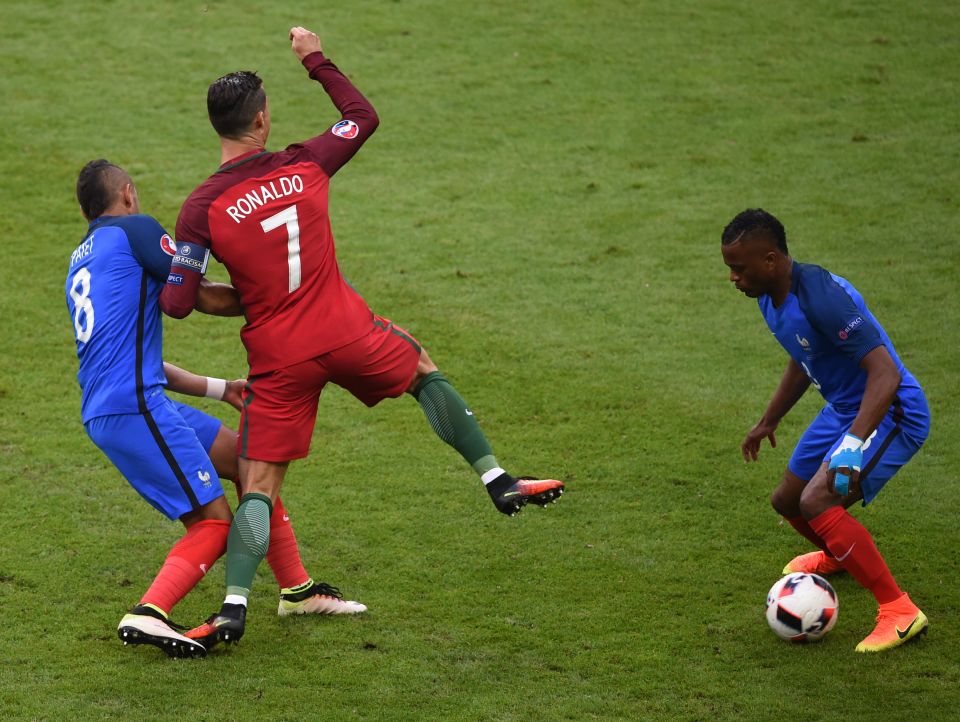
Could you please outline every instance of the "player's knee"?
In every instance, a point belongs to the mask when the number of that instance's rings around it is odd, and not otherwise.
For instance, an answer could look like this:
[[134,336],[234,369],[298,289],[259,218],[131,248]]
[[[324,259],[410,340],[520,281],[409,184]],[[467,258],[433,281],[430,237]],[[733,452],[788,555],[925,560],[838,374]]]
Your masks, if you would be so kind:
[[772,493],[770,499],[771,506],[780,515],[788,519],[797,517],[800,513],[799,505],[799,501],[793,493],[782,485],[776,488]]
[[808,487],[801,496],[799,506],[800,514],[808,521],[818,516],[829,507],[836,504],[836,498],[828,496],[820,492],[817,487]]
[[429,357],[425,350],[421,349],[419,362],[413,378],[406,391],[415,397],[418,395],[419,389],[425,382],[435,378],[443,378],[440,374],[438,368]]
[[421,348],[417,369],[417,375],[423,377],[427,375],[438,371],[438,367],[432,361],[425,349]]
[[224,496],[220,496],[196,509],[181,516],[180,521],[188,528],[199,521],[212,520],[216,520],[229,522],[233,519],[232,511]]

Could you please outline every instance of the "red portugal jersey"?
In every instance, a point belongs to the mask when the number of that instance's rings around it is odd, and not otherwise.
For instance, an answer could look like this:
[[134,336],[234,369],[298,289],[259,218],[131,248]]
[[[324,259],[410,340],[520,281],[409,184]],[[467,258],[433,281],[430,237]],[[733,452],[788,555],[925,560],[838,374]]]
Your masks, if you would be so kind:
[[[379,121],[372,106],[333,63],[317,52],[302,61],[313,79],[320,81],[343,118],[317,137],[276,152],[256,150],[227,162],[186,199],[176,225],[176,241],[206,246],[225,267],[242,300],[246,322],[240,334],[247,351],[251,374],[262,373],[306,360],[354,341],[370,329],[372,313],[361,296],[345,282],[338,267],[328,211],[329,180],[374,131]],[[168,281],[168,292],[175,298],[178,291],[196,294],[195,283],[172,287]]]

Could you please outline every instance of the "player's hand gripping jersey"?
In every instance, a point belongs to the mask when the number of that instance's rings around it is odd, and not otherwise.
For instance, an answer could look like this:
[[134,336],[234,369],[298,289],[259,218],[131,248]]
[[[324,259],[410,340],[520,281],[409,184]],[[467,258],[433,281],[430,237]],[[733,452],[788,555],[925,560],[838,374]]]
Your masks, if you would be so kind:
[[[183,205],[176,227],[178,254],[162,302],[163,308],[193,308],[203,255],[209,250],[226,267],[241,299],[247,323],[240,334],[247,351],[251,374],[259,374],[303,361],[352,342],[371,329],[372,314],[362,297],[345,282],[338,267],[328,212],[329,179],[353,156],[379,123],[373,107],[342,73],[319,51],[304,58],[303,63],[312,78],[319,81],[343,117],[321,135],[278,152],[253,151],[229,162],[194,191]],[[185,255],[196,260],[185,264],[180,262]]]
[[923,395],[918,382],[899,359],[887,334],[869,310],[860,293],[846,280],[816,265],[793,262],[791,290],[782,306],[776,307],[768,294],[758,298],[759,307],[770,329],[785,350],[806,372],[812,384],[830,404],[842,413],[856,413],[860,406],[866,385],[867,374],[859,365],[864,356],[879,345],[885,346],[901,375],[901,382],[897,391],[897,399],[908,411],[914,398],[922,399]]
[[147,215],[115,216],[103,216],[92,222],[85,238],[72,253],[66,283],[66,302],[74,326],[79,363],[78,380],[82,390],[82,422],[104,415],[142,413],[162,402],[166,379],[163,372],[161,316],[157,301],[168,275],[175,244],[155,219]]

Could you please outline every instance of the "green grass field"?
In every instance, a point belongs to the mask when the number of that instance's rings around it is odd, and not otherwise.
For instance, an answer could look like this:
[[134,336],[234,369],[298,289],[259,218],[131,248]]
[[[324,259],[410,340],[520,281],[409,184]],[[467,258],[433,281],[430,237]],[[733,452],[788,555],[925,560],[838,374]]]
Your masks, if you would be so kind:
[[[0,94],[6,101],[0,140],[0,225],[5,251],[0,306],[0,718],[14,720],[955,720],[960,700],[958,557],[960,386],[957,382],[960,152],[960,9],[953,3],[880,0],[744,3],[727,0],[577,0],[465,3],[419,0],[349,4],[0,2]],[[380,130],[334,181],[331,204],[341,266],[374,309],[414,332],[476,411],[501,461],[512,470],[566,479],[569,491],[558,505],[510,519],[497,514],[463,460],[436,439],[411,398],[367,409],[335,387],[324,394],[310,458],[293,465],[283,492],[310,572],[370,606],[359,619],[279,619],[270,571],[260,569],[244,642],[200,661],[170,661],[154,648],[123,648],[115,637],[118,618],[139,599],[180,530],[143,503],[86,437],[80,422],[73,334],[62,292],[69,255],[86,230],[73,195],[77,171],[89,159],[105,156],[133,172],[144,208],[172,230],[181,201],[219,162],[204,103],[208,82],[236,68],[259,70],[271,100],[273,150],[316,134],[338,116],[287,48],[286,31],[298,23],[320,32],[326,51],[369,97],[381,116]],[[819,645],[793,647],[774,638],[762,618],[764,596],[786,560],[808,548],[767,503],[793,444],[821,402],[808,394],[779,429],[780,447],[745,467],[737,446],[772,394],[786,360],[754,306],[728,284],[718,233],[733,214],[760,205],[785,221],[795,259],[822,264],[858,285],[928,393],[935,424],[925,449],[859,517],[872,530],[895,575],[932,620],[928,637],[885,655],[857,656],[852,648],[873,627],[874,600],[849,577],[836,580],[841,606],[838,627]],[[236,322],[194,316],[165,324],[166,358],[201,373],[237,378],[247,371]],[[219,564],[173,616],[194,624],[220,604],[224,571]],[[236,425],[232,410],[204,401],[201,407]]]

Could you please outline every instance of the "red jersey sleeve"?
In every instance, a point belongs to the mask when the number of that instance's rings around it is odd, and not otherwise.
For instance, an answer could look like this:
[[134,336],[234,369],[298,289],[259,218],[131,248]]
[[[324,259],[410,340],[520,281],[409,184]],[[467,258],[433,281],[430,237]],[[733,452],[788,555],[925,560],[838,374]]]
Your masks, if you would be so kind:
[[[200,282],[206,267],[205,257],[199,266],[192,262],[192,258],[196,258],[210,246],[208,223],[200,205],[195,200],[195,193],[184,203],[177,221],[176,228],[178,254],[175,258],[159,299],[160,308],[165,314],[174,318],[183,318],[190,314],[196,303]],[[181,258],[181,250],[192,251],[192,257]]]
[[362,144],[374,133],[380,121],[372,105],[333,63],[319,51],[305,57],[302,61],[311,78],[320,82],[341,115],[341,119],[322,134],[302,143],[289,146],[290,150],[305,149],[309,157],[320,165],[326,174],[331,177],[356,154]]

